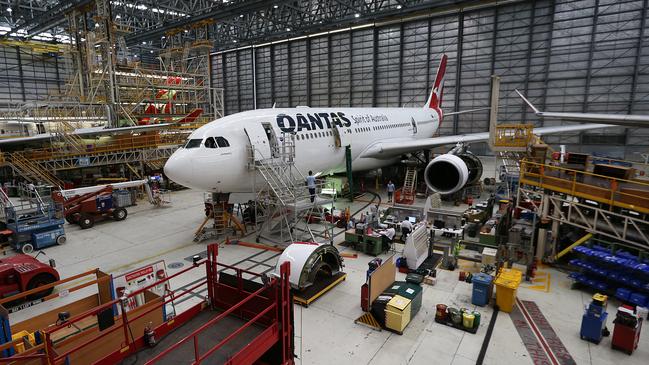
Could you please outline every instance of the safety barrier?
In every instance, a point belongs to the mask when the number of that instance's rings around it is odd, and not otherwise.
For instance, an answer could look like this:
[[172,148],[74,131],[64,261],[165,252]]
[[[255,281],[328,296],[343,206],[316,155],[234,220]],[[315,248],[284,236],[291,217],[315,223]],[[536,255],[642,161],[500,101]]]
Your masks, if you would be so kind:
[[[134,135],[120,135],[113,137],[113,140],[102,144],[97,143],[85,145],[83,151],[67,148],[64,146],[56,148],[32,149],[20,152],[22,158],[28,159],[32,161],[45,161],[69,158],[82,157],[87,157],[97,155],[123,152],[128,151],[156,148],[163,146],[176,145],[182,144],[186,139],[186,133],[179,133],[166,135],[155,133],[156,134]],[[9,154],[12,156],[19,153]]]
[[[131,293],[127,297],[112,300],[43,330],[44,344],[21,354],[7,359],[0,359],[0,363],[40,363],[53,365],[90,363],[99,364],[115,364],[136,353],[140,356],[152,356],[145,364],[155,363],[180,350],[183,345],[193,345],[194,364],[211,363],[210,356],[231,343],[227,356],[229,364],[252,363],[263,355],[272,356],[276,359],[273,363],[293,364],[292,303],[290,295],[289,263],[282,265],[280,277],[272,277],[227,265],[217,263],[218,244],[209,244],[206,259],[196,261],[193,265],[165,278]],[[166,334],[188,322],[208,305],[216,312],[212,318],[175,344],[163,349],[156,355],[148,355],[139,351],[146,347],[143,333],[153,317],[162,313],[162,309],[169,303],[193,297],[207,287],[208,298],[167,320],[159,320],[152,325],[156,338],[163,338]],[[205,264],[206,277],[192,282],[176,290],[170,291],[126,312],[124,303],[154,287],[165,283]],[[242,324],[237,328],[227,327],[233,331],[200,354],[199,349],[199,337],[228,316],[240,319]],[[252,338],[246,337],[243,345],[233,342],[254,324],[258,330]],[[99,317],[105,318],[107,310],[113,315],[114,322],[105,328],[99,330]],[[259,279],[262,283],[246,279],[244,275]],[[115,308],[120,308],[119,315],[114,314]],[[225,272],[234,270],[234,276]],[[193,357],[182,352],[188,358]],[[67,335],[61,336],[61,331]]]
[[627,209],[641,213],[649,213],[649,182],[620,179],[593,173],[544,164],[523,160],[521,164],[520,183],[567,194],[572,196],[590,200],[609,205],[609,206]]
[[494,146],[495,147],[526,148],[532,140],[533,136],[533,130],[534,126],[530,124],[500,124],[495,127]]

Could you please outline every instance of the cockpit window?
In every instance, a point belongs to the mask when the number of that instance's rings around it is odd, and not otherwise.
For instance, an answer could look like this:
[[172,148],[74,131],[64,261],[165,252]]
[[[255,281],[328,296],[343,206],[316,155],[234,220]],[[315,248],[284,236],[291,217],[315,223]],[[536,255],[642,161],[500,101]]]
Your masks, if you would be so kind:
[[196,148],[200,146],[202,141],[202,139],[191,139],[186,143],[187,144],[183,147],[187,149],[192,148]]
[[206,139],[204,144],[206,148],[217,148],[217,146],[216,142],[213,137],[210,137]]
[[222,148],[225,147],[229,147],[230,145],[228,141],[223,137],[216,137],[216,143],[219,145],[217,146]]

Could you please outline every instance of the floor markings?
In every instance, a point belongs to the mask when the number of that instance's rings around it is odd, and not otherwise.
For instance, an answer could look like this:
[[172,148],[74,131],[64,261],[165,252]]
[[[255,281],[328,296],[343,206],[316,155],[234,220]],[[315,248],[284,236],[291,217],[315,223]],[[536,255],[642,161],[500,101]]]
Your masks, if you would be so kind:
[[522,301],[516,298],[516,304],[510,316],[523,342],[535,365],[542,365],[546,364],[557,365],[575,365],[576,363],[536,304],[530,301]]
[[543,292],[549,292],[551,285],[551,276],[549,272],[537,272],[532,280],[533,285],[521,286],[527,289]]

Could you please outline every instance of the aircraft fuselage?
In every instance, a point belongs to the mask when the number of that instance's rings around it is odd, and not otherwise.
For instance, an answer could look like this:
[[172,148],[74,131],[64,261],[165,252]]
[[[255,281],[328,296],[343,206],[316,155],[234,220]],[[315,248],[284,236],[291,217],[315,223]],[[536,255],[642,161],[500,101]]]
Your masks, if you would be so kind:
[[[173,154],[165,166],[165,174],[174,181],[185,186],[209,192],[228,193],[248,193],[253,191],[254,170],[248,168],[250,160],[272,158],[273,148],[281,144],[282,138],[293,138],[295,146],[295,165],[305,175],[310,169],[315,173],[325,174],[345,171],[345,146],[351,146],[352,166],[355,171],[379,168],[394,163],[400,156],[393,156],[383,159],[361,157],[364,151],[379,141],[403,142],[432,137],[439,127],[442,114],[441,110],[428,108],[322,108],[298,107],[251,110],[227,116],[209,123],[193,132],[185,145]],[[254,145],[254,156],[250,151]]]

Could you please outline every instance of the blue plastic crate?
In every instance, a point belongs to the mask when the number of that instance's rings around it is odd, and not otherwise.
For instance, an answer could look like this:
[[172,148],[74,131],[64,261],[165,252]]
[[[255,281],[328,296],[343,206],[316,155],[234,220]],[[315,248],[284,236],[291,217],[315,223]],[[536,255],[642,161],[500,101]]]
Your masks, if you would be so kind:
[[628,301],[631,294],[631,291],[625,288],[619,288],[616,290],[615,297],[617,298],[624,301]]
[[643,307],[646,306],[649,299],[646,295],[639,293],[632,293],[629,298],[628,301],[634,305]]

